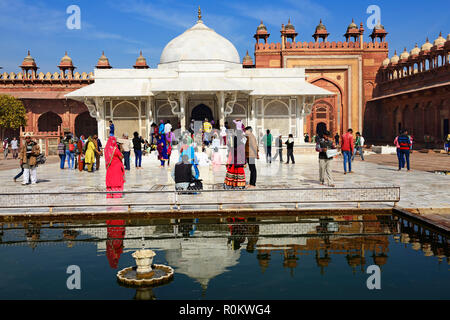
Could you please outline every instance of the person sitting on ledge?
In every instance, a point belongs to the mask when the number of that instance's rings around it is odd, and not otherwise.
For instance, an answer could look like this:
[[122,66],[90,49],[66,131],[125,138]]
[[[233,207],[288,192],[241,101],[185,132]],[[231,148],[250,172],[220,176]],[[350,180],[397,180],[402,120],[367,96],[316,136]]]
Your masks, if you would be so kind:
[[177,163],[174,168],[172,172],[172,177],[175,182],[175,190],[187,190],[189,187],[191,182],[195,179],[196,173],[194,167],[190,162],[187,154],[182,155],[182,161]]

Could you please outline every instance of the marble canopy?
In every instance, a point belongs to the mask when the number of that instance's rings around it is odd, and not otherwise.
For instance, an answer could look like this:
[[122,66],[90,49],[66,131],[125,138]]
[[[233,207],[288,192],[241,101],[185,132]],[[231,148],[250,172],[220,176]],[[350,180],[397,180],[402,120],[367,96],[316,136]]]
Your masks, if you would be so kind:
[[147,137],[152,123],[168,119],[179,123],[181,130],[185,129],[189,122],[196,106],[200,105],[209,107],[214,119],[222,125],[228,120],[238,118],[261,132],[268,128],[279,132],[284,136],[291,132],[299,141],[303,134],[303,120],[310,112],[315,100],[334,94],[307,82],[304,68],[281,69],[277,68],[243,68],[237,51],[230,41],[219,35],[199,20],[194,26],[168,43],[161,56],[160,63],[156,69],[95,69],[95,83],[65,95],[66,98],[84,102],[88,108],[92,117],[97,118],[99,138],[103,140],[107,137],[107,121],[112,120],[119,125],[118,133],[134,130]]

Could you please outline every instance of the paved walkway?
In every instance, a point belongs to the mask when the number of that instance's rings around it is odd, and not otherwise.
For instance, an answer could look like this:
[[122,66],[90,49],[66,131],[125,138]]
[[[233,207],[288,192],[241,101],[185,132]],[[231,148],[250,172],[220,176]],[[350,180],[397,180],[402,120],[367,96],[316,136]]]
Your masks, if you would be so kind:
[[[439,154],[434,152],[426,153],[414,152],[410,157],[410,165],[412,170],[417,170],[429,172],[442,171],[450,171],[450,155],[443,154]],[[390,166],[398,169],[398,161],[396,155],[389,155],[375,154],[368,157],[366,157],[368,162]]]
[[[0,171],[6,170],[17,169],[19,166],[19,160],[14,159],[13,160],[12,155],[9,155],[8,159],[5,160],[3,157],[0,160]],[[57,156],[51,156],[47,158],[47,164],[56,163],[58,162],[59,164],[60,158]]]
[[[400,207],[412,209],[427,209],[428,213],[450,214],[450,195],[449,190],[450,176],[440,175],[421,171],[401,172],[390,166],[356,160],[353,165],[353,174],[343,175],[343,167],[341,159],[335,159],[332,166],[336,187],[346,187],[401,186],[401,196]],[[14,183],[12,179],[18,170],[14,169],[0,171],[0,178],[2,182],[0,189],[1,193],[22,192],[65,192],[104,191],[105,171],[103,161],[101,171],[95,173],[81,172],[77,170],[59,170],[59,163],[50,163],[38,168],[38,184],[34,186],[22,186],[19,182]],[[258,171],[258,178],[257,187],[263,189],[262,195],[266,199],[276,199],[283,196],[282,192],[270,191],[274,188],[322,188],[318,182],[318,165],[317,154],[296,156],[296,165],[281,164],[277,161],[271,164],[266,164],[263,155],[257,165]],[[171,171],[166,168],[159,168],[155,153],[143,158],[143,169],[137,170],[132,166],[131,172],[127,172],[126,177],[125,191],[150,190],[173,190],[174,183],[170,175]],[[206,168],[201,168],[201,177],[204,181],[206,189],[213,189],[224,180],[226,167],[222,166],[216,171]],[[312,208],[318,207],[332,209],[346,208],[346,205],[328,204],[324,206],[312,205]],[[378,204],[365,204],[362,208],[380,208]],[[252,193],[243,192],[238,198],[253,197]],[[176,154],[171,159],[177,159]],[[2,205],[8,205],[3,200]],[[249,176],[247,169],[247,181]],[[369,154],[368,159],[373,156]]]

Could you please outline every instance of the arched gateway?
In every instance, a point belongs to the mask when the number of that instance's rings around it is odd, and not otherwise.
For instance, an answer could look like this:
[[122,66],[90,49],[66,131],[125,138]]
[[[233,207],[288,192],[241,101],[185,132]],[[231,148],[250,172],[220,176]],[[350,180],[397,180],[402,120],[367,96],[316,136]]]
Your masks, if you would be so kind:
[[[316,99],[334,95],[333,93],[307,82],[304,68],[272,68],[244,69],[237,50],[231,42],[208,27],[199,19],[194,26],[168,43],[161,54],[160,61],[157,69],[136,70],[132,69],[125,70],[95,69],[95,83],[66,95],[67,98],[79,100],[86,104],[92,116],[97,117],[99,138],[103,140],[108,136],[108,121],[117,119],[113,108],[126,100],[137,107],[133,114],[122,114],[120,121],[133,122],[136,129],[141,135],[147,137],[152,123],[170,119],[172,123],[180,123],[181,130],[188,128],[191,119],[202,121],[206,118],[222,125],[227,121],[238,119],[253,127],[256,134],[270,129],[283,135],[293,134],[298,143],[302,141],[305,117],[309,115]],[[231,128],[235,127],[229,122]],[[276,110],[281,105],[282,109]]]

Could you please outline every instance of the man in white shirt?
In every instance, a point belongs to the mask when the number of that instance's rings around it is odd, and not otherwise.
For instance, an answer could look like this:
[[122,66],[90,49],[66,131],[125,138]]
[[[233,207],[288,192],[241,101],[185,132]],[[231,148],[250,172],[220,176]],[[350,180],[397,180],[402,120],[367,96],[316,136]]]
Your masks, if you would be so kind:
[[201,179],[206,183],[210,183],[210,172],[209,174],[210,165],[211,161],[210,161],[205,148],[202,149],[202,152],[198,152],[198,148],[195,148],[195,155],[198,161],[198,166],[200,173],[200,179]]
[[169,119],[168,121],[167,119],[166,125],[165,123],[164,131],[167,136],[171,131],[172,129],[172,126]]
[[360,132],[357,132],[356,134],[356,138],[355,145],[352,157],[352,159],[350,160],[354,161],[354,158],[356,154],[358,151],[361,157],[362,161],[364,161],[364,153],[363,149],[365,141]]
[[18,157],[18,152],[19,148],[18,141],[16,138],[15,136],[11,142],[11,146],[13,155],[13,159],[17,159]]
[[124,164],[125,170],[130,171],[130,158],[131,150],[133,147],[132,141],[130,140],[129,139],[128,133],[124,133],[122,137],[122,139],[117,139],[117,142],[122,145],[123,154],[124,158]]

